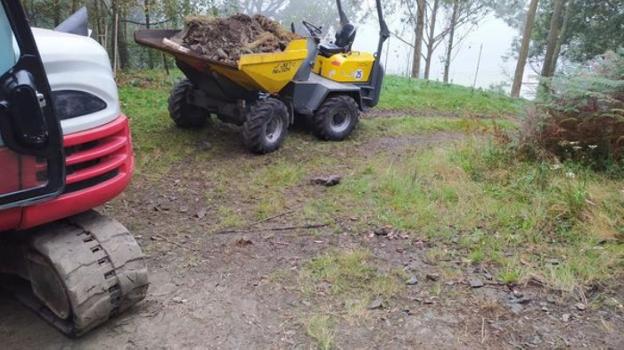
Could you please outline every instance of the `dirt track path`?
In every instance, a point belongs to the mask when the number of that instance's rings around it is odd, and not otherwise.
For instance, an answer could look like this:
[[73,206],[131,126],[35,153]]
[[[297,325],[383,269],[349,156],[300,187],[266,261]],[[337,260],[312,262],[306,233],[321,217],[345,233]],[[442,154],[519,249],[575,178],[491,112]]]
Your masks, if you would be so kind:
[[[365,249],[371,251],[381,270],[404,269],[418,275],[419,285],[410,287],[385,307],[367,312],[366,317],[358,321],[339,321],[335,330],[335,346],[344,349],[367,349],[562,348],[581,348],[586,346],[617,349],[624,345],[624,315],[600,310],[581,312],[572,308],[568,301],[531,286],[521,289],[523,303],[518,302],[508,287],[492,284],[475,290],[466,283],[470,277],[478,276],[483,279],[486,272],[475,269],[466,270],[458,277],[441,276],[438,282],[425,277],[442,272],[426,257],[431,249],[445,249],[434,242],[421,242],[414,239],[390,240],[384,237],[370,237],[367,232],[337,233],[328,229],[315,231],[253,232],[242,234],[215,235],[210,232],[211,223],[189,218],[190,213],[172,208],[159,212],[154,205],[165,192],[177,197],[178,202],[191,203],[187,186],[206,186],[195,182],[173,185],[166,177],[156,184],[139,179],[125,194],[104,209],[130,227],[149,256],[151,287],[147,299],[128,313],[113,320],[81,339],[71,340],[62,336],[7,296],[0,294],[0,336],[2,347],[8,349],[307,349],[315,348],[315,342],[306,335],[305,318],[320,311],[304,299],[296,285],[274,281],[273,275],[279,271],[298,271],[310,259],[330,249]],[[440,133],[406,140],[399,138],[372,140],[375,149],[404,151],[406,147],[425,146],[457,139],[458,135]],[[290,225],[287,218],[279,218],[273,225]],[[440,289],[434,296],[430,290]]]

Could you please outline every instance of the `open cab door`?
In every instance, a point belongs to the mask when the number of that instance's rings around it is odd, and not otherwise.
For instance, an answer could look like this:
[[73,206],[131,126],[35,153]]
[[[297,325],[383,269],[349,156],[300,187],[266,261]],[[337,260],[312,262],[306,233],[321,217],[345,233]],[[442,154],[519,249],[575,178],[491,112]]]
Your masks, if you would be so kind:
[[59,195],[65,186],[65,174],[62,132],[60,122],[55,114],[50,95],[50,88],[42,62],[24,11],[19,1],[9,0],[2,0],[0,8],[0,81],[0,210],[27,205]]

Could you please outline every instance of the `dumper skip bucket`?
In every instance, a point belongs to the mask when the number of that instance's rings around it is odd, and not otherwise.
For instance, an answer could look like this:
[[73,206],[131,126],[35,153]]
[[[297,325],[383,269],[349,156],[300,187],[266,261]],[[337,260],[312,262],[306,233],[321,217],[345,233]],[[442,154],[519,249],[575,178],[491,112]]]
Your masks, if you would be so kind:
[[307,39],[298,39],[291,41],[283,52],[252,54],[242,55],[237,65],[231,65],[209,59],[169,40],[180,31],[174,30],[142,30],[135,32],[135,40],[138,44],[156,49],[173,55],[176,59],[189,65],[198,71],[204,73],[215,72],[227,78],[238,85],[248,90],[258,90],[269,93],[278,93],[292,80],[308,55]]

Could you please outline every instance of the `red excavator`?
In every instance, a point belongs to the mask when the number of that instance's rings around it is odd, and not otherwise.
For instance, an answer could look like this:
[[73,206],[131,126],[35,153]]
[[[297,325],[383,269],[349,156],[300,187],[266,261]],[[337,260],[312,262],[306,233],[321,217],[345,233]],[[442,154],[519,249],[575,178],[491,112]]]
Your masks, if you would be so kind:
[[134,162],[128,119],[121,112],[114,78],[106,51],[89,35],[86,9],[80,10],[53,31],[30,28],[20,1],[2,0],[0,8],[0,133],[0,269],[2,276],[1,286],[66,335],[79,336],[99,325],[143,299],[148,289],[146,261],[137,242],[123,225],[92,210],[119,195],[129,183],[133,172]]

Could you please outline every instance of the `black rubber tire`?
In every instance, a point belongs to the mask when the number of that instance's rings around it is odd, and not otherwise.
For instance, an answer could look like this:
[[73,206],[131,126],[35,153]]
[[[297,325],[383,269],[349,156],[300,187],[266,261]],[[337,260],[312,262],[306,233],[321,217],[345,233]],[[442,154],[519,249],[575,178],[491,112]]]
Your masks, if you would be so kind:
[[184,79],[176,84],[172,90],[168,102],[168,106],[170,117],[179,128],[200,128],[205,125],[209,116],[209,112],[197,106],[192,105],[188,103],[188,96],[194,88],[192,82],[187,79]]
[[[351,96],[342,95],[328,98],[315,113],[313,119],[313,129],[316,136],[323,140],[332,141],[342,141],[350,135],[358,124],[360,112],[357,102]],[[342,113],[345,120],[338,126],[335,123],[335,117]]]
[[[243,125],[242,130],[243,140],[246,147],[252,152],[258,154],[265,154],[273,152],[279,149],[287,136],[289,124],[289,114],[287,106],[281,101],[275,98],[267,98],[267,99],[259,101],[252,106],[247,114],[245,123]],[[278,135],[271,134],[267,134],[269,126],[274,126],[269,123],[276,123],[281,125]]]

